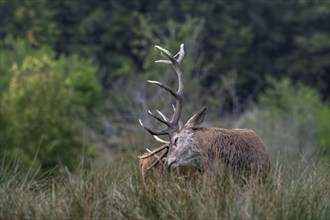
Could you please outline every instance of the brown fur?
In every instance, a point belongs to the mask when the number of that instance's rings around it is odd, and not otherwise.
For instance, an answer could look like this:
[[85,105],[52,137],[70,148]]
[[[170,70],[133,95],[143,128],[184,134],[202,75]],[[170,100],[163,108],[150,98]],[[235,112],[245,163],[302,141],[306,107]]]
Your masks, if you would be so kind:
[[[199,143],[201,148],[208,153],[202,155],[207,157],[208,162],[220,159],[223,164],[230,167],[234,171],[246,171],[257,175],[262,178],[266,177],[270,170],[270,166],[269,157],[267,153],[263,142],[259,136],[254,131],[245,129],[237,129],[207,128],[200,128],[195,130],[195,136]],[[201,170],[208,165],[205,164],[201,164]]]
[[220,170],[216,168],[223,167],[227,171],[234,173],[243,174],[246,176],[256,175],[262,179],[266,178],[270,170],[270,164],[269,157],[262,140],[256,132],[246,129],[232,129],[199,127],[203,120],[205,113],[205,109],[204,109],[193,116],[182,129],[172,133],[170,136],[171,143],[169,152],[166,161],[167,165],[171,168],[193,167],[198,170],[204,172],[215,172]]
[[[164,169],[161,163],[159,163],[155,166],[152,168],[148,170],[147,168],[154,163],[157,159],[156,157],[152,156],[151,157],[144,159],[139,159],[139,164],[141,172],[142,177],[144,181],[147,179],[154,178],[152,177],[156,175],[154,174],[162,174],[164,171]],[[163,151],[161,151],[155,154],[158,156],[160,156],[161,155]],[[148,154],[148,152],[147,152],[142,155],[144,156]]]

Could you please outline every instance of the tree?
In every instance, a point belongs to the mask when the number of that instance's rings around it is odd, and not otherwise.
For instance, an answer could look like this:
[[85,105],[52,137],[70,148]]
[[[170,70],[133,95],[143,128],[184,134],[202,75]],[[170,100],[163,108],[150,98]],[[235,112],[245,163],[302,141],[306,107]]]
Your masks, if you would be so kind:
[[54,14],[52,10],[47,6],[48,2],[47,0],[29,1],[11,0],[13,1],[5,0],[0,2],[1,13],[0,14],[0,39],[4,39],[6,36],[11,35],[15,38],[25,38],[30,45],[35,47],[39,47],[44,45],[53,46],[59,34],[59,30],[56,22],[54,21],[53,16]]
[[[79,91],[80,87],[75,88],[73,83],[67,81],[70,77],[66,76],[66,78],[56,72],[57,61],[46,55],[39,57],[26,56],[21,65],[14,65],[12,69],[12,75],[8,90],[2,97],[1,102],[0,116],[1,136],[0,134],[1,153],[12,160],[19,159],[27,168],[31,166],[40,167],[44,170],[53,168],[60,163],[64,164],[70,169],[76,168],[78,164],[84,156],[92,155],[95,150],[91,150],[88,144],[84,142],[83,124],[79,122],[86,116],[86,108],[89,104],[88,93]],[[81,99],[85,95],[87,96]]]

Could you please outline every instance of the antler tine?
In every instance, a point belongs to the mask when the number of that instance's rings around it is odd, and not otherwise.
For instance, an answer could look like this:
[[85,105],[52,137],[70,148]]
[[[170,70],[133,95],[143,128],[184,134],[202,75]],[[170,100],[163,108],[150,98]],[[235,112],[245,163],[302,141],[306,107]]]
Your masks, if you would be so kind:
[[150,128],[146,126],[142,123],[141,119],[139,119],[139,121],[140,125],[152,135],[157,135],[157,136],[169,134],[172,130],[172,128],[170,127],[167,128],[159,131],[154,131]]
[[176,53],[175,58],[178,54],[180,56],[178,58],[177,61],[180,66],[181,64],[185,54],[184,49],[184,44],[181,44],[180,47],[180,51],[178,53],[177,55]]
[[167,144],[171,143],[168,141],[166,141],[162,139],[155,135],[153,137],[159,142]]
[[176,107],[172,104],[172,107],[174,111],[176,111]]
[[157,81],[148,80],[148,82],[152,84],[157,85],[163,88],[167,91],[172,95],[175,97],[177,96],[176,92],[175,92],[170,88],[164,84],[161,83]]
[[[154,62],[159,63],[172,64],[177,67],[179,67],[180,66],[185,54],[184,51],[184,44],[182,44],[181,43],[179,52],[173,56],[168,50],[157,45],[155,45],[155,49],[156,48],[163,52],[167,55],[170,60],[171,61],[165,60],[158,60]],[[176,57],[179,56],[177,60],[175,60],[175,56]]]
[[174,104],[172,104],[172,106],[174,114],[172,117],[171,121],[175,120],[174,119],[175,114],[176,110],[176,108]]
[[162,123],[166,124],[167,126],[171,126],[170,125],[169,121],[167,121],[162,118],[161,118],[153,113],[149,110],[148,109],[148,113],[153,117]]
[[138,156],[139,159],[144,159],[148,158],[161,151],[164,149],[169,147],[169,144],[167,143],[163,145],[162,146],[157,148],[154,150],[150,152],[146,155],[142,156]]
[[[159,156],[156,154],[155,154],[152,156],[156,158],[156,160],[145,170],[149,170],[155,166],[160,162],[162,163],[160,164],[162,164],[164,168],[166,168],[164,164],[161,160],[164,158],[162,157],[165,157],[168,151],[168,148],[165,148],[163,152],[162,152],[160,156]],[[146,150],[150,153],[151,151],[151,149],[150,151],[147,147]]]
[[[156,154],[154,154],[153,157],[156,157],[154,158],[159,159],[159,156]],[[152,152],[150,149],[146,148],[146,149],[148,153]]]
[[163,114],[163,113],[156,109],[156,112],[165,120],[169,122],[171,120]]
[[155,63],[161,63],[168,64],[172,64],[172,62],[168,60],[156,60]]
[[148,170],[152,168],[158,164],[161,160],[161,159],[165,157],[168,152],[168,148],[166,148],[157,159],[158,160],[154,161],[155,162],[151,164],[147,169]]
[[156,48],[165,53],[170,60],[171,61],[165,60],[159,60],[155,61],[155,62],[159,63],[157,62],[168,64],[176,64],[177,62],[174,57],[168,50],[161,47],[157,45],[155,45],[155,49]]

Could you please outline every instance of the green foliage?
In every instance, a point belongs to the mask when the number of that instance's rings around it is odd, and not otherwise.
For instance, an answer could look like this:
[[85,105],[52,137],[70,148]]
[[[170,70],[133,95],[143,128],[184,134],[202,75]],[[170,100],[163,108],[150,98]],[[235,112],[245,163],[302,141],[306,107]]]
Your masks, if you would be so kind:
[[264,94],[259,97],[259,108],[246,113],[241,118],[238,126],[243,127],[247,127],[256,129],[264,139],[269,150],[274,157],[280,152],[278,156],[285,160],[287,159],[298,160],[300,159],[299,155],[302,155],[304,160],[309,161],[318,152],[326,161],[330,162],[330,140],[329,136],[330,130],[330,110],[328,106],[322,102],[319,94],[316,90],[304,85],[300,84],[293,86],[290,80],[284,79],[280,81],[270,80],[271,87],[266,90]]
[[46,45],[53,46],[59,34],[58,24],[53,20],[54,12],[47,7],[48,2],[47,0],[29,1],[25,1],[15,0],[9,1],[5,0],[0,3],[1,8],[0,23],[2,29],[0,32],[0,37],[2,38],[8,34],[12,35],[16,38],[24,38],[30,46],[38,47]]
[[55,57],[54,51],[48,46],[44,45],[36,49],[31,46],[27,41],[21,38],[15,38],[11,35],[9,35],[2,41],[0,41],[1,51],[0,50],[1,55],[0,62],[0,91],[5,91],[8,87],[10,80],[12,76],[12,72],[11,69],[13,64],[21,65],[23,61],[27,56],[40,57],[45,54],[51,58]]
[[62,76],[53,71],[57,62],[45,54],[40,57],[33,57],[27,56],[23,61],[21,65],[14,64],[12,68],[12,77],[10,82],[8,91],[3,94],[1,101],[0,119],[1,133],[0,139],[1,147],[1,155],[5,155],[12,160],[16,159],[21,160],[25,167],[35,166],[40,167],[44,170],[52,168],[61,162],[72,170],[84,154],[88,155],[91,153],[89,147],[84,148],[82,127],[78,125],[78,119],[83,119],[86,114],[85,106],[79,101],[79,96],[73,87],[67,84]]
[[[61,55],[57,61],[53,63],[51,67],[53,71],[59,74],[65,81],[66,85],[73,88],[78,93],[78,97],[84,106],[89,109],[97,105],[100,100],[101,90],[101,86],[97,78],[97,69],[91,60],[82,58],[74,54],[67,56]],[[13,74],[12,69],[12,65],[21,66],[25,58],[28,56],[40,58],[46,54],[51,60],[55,59],[55,53],[51,48],[44,46],[37,49],[30,46],[27,41],[19,38],[15,39],[11,36],[7,36],[1,44],[2,49],[1,52],[7,56],[1,56],[1,63],[0,70],[2,73],[0,82],[1,90],[5,91]]]
[[[268,75],[278,78],[285,76],[295,81],[299,81],[318,90],[325,98],[329,98],[329,31],[330,19],[329,2],[321,0],[291,1],[244,1],[240,2],[223,0],[215,1],[185,1],[179,2],[172,0],[159,2],[149,1],[86,1],[82,4],[76,1],[23,1],[1,1],[2,13],[0,19],[0,40],[9,35],[27,40],[28,44],[36,47],[49,46],[59,54],[78,54],[96,61],[103,69],[100,79],[103,86],[110,88],[116,84],[118,79],[135,76],[139,73],[144,72],[146,56],[153,44],[160,44],[174,49],[182,42],[186,43],[187,47],[201,55],[197,62],[207,67],[204,71],[200,69],[200,65],[188,65],[188,71],[200,75],[199,82],[206,97],[214,96],[220,88],[224,86],[223,77],[234,77],[237,90],[237,100],[243,105],[251,99],[253,100],[266,88]],[[230,108],[234,102],[228,94],[222,94],[225,108]],[[200,43],[194,44],[195,35],[199,35]],[[236,75],[232,76],[233,71]]]
[[99,83],[96,75],[97,71],[96,67],[93,65],[91,60],[83,59],[76,55],[66,56],[61,56],[58,60],[54,66],[54,70],[63,77],[67,86],[75,90],[82,104],[89,109],[96,106],[100,101],[101,87]]

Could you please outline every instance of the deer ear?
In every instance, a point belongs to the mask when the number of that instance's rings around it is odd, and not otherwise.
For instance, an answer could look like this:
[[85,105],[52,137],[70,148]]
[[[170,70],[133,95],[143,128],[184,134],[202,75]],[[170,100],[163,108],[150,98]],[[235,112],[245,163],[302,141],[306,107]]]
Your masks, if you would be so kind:
[[207,108],[205,107],[203,107],[199,112],[192,116],[184,126],[184,128],[196,128],[200,126],[204,120]]

